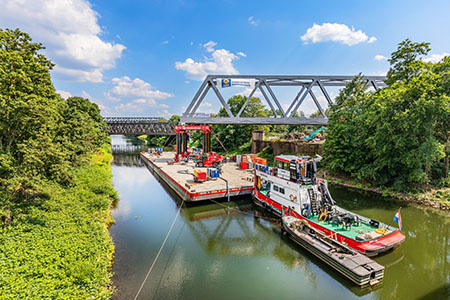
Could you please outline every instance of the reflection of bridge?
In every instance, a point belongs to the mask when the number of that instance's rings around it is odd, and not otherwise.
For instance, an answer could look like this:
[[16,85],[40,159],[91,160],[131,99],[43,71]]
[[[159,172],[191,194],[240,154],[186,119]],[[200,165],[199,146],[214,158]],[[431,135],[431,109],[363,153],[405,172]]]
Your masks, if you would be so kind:
[[175,135],[174,126],[177,124],[169,122],[158,122],[159,117],[103,117],[104,121],[108,124],[110,134],[132,134],[163,135]]
[[[260,217],[257,211],[253,211],[251,202],[241,200],[236,202],[223,202],[219,205],[215,204],[196,205],[188,208],[183,208],[182,214],[186,219],[186,224],[197,241],[204,249],[208,253],[212,255],[260,256],[273,255],[290,268],[293,268],[304,263],[304,259],[295,255],[291,248],[283,246],[283,243],[273,243],[274,236],[281,235],[281,227],[276,223],[264,221],[261,222]],[[255,215],[250,219],[242,215],[243,212],[248,215]],[[220,216],[221,219],[214,221],[210,220]]]

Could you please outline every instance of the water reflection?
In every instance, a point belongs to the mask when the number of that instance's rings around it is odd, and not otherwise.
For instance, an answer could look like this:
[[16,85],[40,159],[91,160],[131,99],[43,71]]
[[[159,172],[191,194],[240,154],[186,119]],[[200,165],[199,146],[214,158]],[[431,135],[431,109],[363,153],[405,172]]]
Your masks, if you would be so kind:
[[113,163],[118,166],[139,166],[137,167],[143,166],[143,162],[142,161],[138,155],[120,154],[114,154],[114,156]]
[[[270,219],[271,215],[254,208],[249,199],[243,198],[227,203],[185,204],[169,239],[143,290],[139,299],[275,299],[417,299],[423,297],[447,298],[450,283],[449,216],[430,209],[422,209],[402,205],[403,231],[407,239],[396,251],[375,259],[386,267],[384,284],[376,290],[361,290],[330,270],[328,266],[307,253],[281,234],[279,223]],[[140,164],[137,157],[116,156],[113,168],[114,184],[120,195],[118,206],[112,213],[117,223],[110,229],[116,246],[114,273],[114,282],[119,290],[114,299],[132,299],[155,257],[181,202],[168,188],[157,181],[149,171]],[[342,207],[387,223],[391,221],[399,203],[388,201],[374,195],[359,193],[336,187],[330,187],[331,192]]]

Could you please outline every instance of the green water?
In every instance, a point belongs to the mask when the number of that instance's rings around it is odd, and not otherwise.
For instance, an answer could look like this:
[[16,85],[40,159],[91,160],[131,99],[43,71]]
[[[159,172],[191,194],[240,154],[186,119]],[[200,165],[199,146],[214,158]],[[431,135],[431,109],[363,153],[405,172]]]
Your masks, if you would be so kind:
[[[448,299],[450,295],[450,214],[387,201],[377,196],[361,194],[344,188],[330,187],[331,194],[341,207],[389,224],[400,204],[402,207],[403,231],[407,240],[396,250],[375,260],[386,267],[383,285],[375,289],[360,290],[324,264],[284,237],[278,223],[252,205],[248,197],[228,204],[231,208],[226,210],[222,206],[208,202],[184,207],[160,256],[137,299],[421,299]],[[179,201],[155,179],[148,169],[140,164],[136,157],[117,156],[113,166],[114,184],[120,196],[117,206],[112,213],[116,223],[110,229],[116,248],[113,280],[118,291],[114,299],[133,299],[149,269],[177,212]]]

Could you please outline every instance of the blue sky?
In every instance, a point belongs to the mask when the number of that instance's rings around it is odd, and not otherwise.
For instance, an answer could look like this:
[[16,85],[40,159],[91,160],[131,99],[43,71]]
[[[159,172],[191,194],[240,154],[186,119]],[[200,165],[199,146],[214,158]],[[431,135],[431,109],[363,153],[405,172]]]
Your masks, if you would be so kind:
[[[450,3],[442,1],[246,1],[167,1],[1,0],[0,28],[18,28],[31,34],[33,39],[43,43],[47,48],[44,53],[56,64],[52,76],[55,87],[62,95],[84,96],[99,104],[104,115],[167,116],[182,113],[198,89],[206,73],[238,74],[354,75],[361,72],[367,75],[382,75],[390,68],[386,60],[399,42],[408,37],[414,41],[426,41],[431,43],[432,50],[428,60],[436,60],[450,52],[450,19],[448,15]],[[216,112],[220,103],[213,97],[207,97],[201,109],[205,112]],[[296,91],[286,89],[275,91],[284,104],[288,103]],[[237,87],[225,92],[226,96],[247,92]],[[313,106],[306,103],[301,109],[310,114],[313,110]]]

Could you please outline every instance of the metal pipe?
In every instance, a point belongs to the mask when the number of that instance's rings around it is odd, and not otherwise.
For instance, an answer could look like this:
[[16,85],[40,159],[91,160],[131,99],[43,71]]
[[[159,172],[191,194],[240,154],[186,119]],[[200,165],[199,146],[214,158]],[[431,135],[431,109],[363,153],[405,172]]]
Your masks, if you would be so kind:
[[220,176],[218,177],[226,182],[226,187],[227,195],[228,201],[227,199],[228,203],[230,201],[229,186],[228,180],[227,180],[224,178]]

